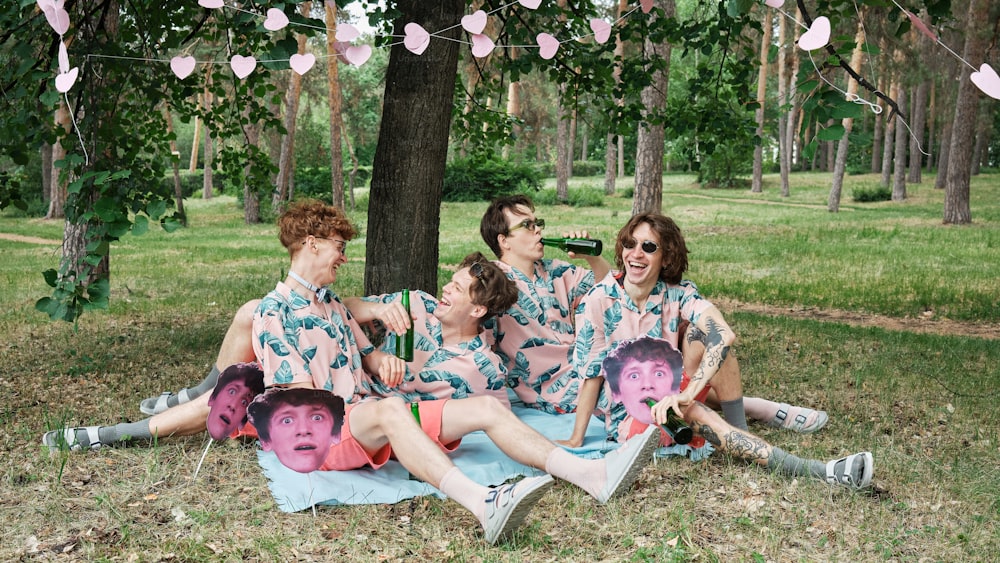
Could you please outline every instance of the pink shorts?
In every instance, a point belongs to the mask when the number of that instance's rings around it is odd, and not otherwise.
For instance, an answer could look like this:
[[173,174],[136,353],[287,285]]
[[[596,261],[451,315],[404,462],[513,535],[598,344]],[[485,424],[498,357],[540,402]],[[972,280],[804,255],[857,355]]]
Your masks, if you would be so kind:
[[[368,466],[379,470],[392,456],[391,445],[387,444],[373,453],[367,452],[361,444],[352,435],[350,427],[350,411],[358,404],[347,404],[345,410],[345,417],[341,431],[341,438],[340,442],[331,446],[329,454],[319,470],[326,471],[359,469]],[[419,410],[422,429],[440,449],[446,453],[454,451],[460,444],[460,439],[443,445],[440,441],[441,423],[443,408],[448,399],[443,400],[425,401],[419,402]]]

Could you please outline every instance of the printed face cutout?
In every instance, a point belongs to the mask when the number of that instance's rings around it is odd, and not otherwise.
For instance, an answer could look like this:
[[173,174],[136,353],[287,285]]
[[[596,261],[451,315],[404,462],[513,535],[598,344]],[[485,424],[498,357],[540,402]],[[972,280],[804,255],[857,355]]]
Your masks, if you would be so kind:
[[207,429],[212,439],[219,441],[227,439],[233,432],[241,428],[247,422],[247,408],[257,395],[264,391],[263,373],[255,363],[236,364],[227,368],[220,374],[218,382],[208,401],[210,409],[206,423]]
[[320,469],[327,457],[332,446],[340,442],[341,432],[345,410],[343,399],[328,391],[296,388],[271,390],[257,398],[248,409],[250,420],[257,429],[262,450],[273,451],[283,466],[300,473],[308,473]]
[[622,404],[629,415],[638,421],[647,424],[653,424],[646,399],[658,401],[667,396],[678,394],[681,390],[683,375],[683,361],[681,353],[665,340],[644,337],[630,341],[625,341],[609,354],[602,364],[603,372],[611,389],[611,400]]

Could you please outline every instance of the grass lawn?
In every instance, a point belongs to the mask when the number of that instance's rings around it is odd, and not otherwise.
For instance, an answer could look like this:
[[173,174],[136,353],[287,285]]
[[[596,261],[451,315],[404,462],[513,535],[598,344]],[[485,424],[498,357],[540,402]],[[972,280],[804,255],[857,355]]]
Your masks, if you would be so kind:
[[[665,177],[664,212],[674,217],[688,238],[692,267],[688,275],[721,309],[740,337],[737,347],[746,393],[826,409],[832,421],[819,433],[805,436],[755,425],[750,429],[794,454],[826,459],[871,449],[876,459],[875,489],[862,493],[834,490],[815,482],[777,477],[718,454],[701,463],[668,458],[645,470],[632,493],[601,507],[575,487],[560,482],[530,514],[522,533],[506,544],[490,548],[482,542],[475,519],[451,501],[421,498],[392,505],[322,508],[315,513],[285,514],[275,507],[251,444],[213,444],[195,481],[194,475],[206,438],[164,439],[151,447],[106,448],[97,452],[49,455],[38,442],[42,432],[55,427],[137,420],[140,399],[201,380],[211,363],[231,317],[241,303],[267,293],[287,270],[287,256],[277,241],[275,225],[245,225],[234,198],[185,201],[192,226],[169,235],[157,229],[112,245],[111,310],[86,314],[76,326],[51,322],[32,305],[48,293],[40,272],[58,265],[62,224],[0,213],[0,386],[6,399],[0,407],[0,523],[7,532],[0,560],[162,561],[433,560],[470,561],[734,561],[990,561],[1000,552],[1000,414],[993,399],[1000,371],[1000,176],[984,174],[972,180],[972,226],[941,225],[943,193],[933,189],[933,177],[910,187],[906,202],[853,203],[850,189],[877,184],[877,176],[848,177],[839,214],[825,211],[830,174],[794,174],[790,198],[779,197],[777,176],[767,176],[763,195],[741,190],[701,190],[685,174]],[[605,256],[613,261],[613,237],[630,214],[632,200],[610,195],[600,207],[539,206],[550,233],[583,227],[605,241]],[[477,235],[484,203],[445,203],[442,210],[440,284],[448,279],[447,269],[472,250],[489,251]],[[365,211],[350,212],[362,233],[347,249],[351,262],[341,270],[336,290],[343,297],[363,291]],[[575,180],[571,189],[601,186],[600,178]],[[401,228],[420,218],[400,218]]]

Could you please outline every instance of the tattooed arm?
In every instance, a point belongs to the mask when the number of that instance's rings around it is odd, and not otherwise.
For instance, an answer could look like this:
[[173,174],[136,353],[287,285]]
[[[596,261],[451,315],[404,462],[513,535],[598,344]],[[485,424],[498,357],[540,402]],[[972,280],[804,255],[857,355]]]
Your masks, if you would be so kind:
[[[735,334],[716,307],[712,306],[701,313],[695,326],[703,333],[705,350],[699,365],[693,374],[689,374],[690,382],[684,391],[678,396],[678,404],[687,405],[698,395],[717,373],[730,352],[730,347],[736,339]],[[688,331],[689,336],[696,331]]]

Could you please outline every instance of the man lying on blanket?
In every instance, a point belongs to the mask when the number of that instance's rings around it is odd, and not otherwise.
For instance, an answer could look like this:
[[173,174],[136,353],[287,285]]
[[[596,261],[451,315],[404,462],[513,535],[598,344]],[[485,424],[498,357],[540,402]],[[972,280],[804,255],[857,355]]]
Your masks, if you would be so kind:
[[[557,476],[582,488],[602,503],[628,489],[657,446],[656,428],[598,460],[581,459],[560,448],[516,417],[509,409],[502,384],[504,372],[499,359],[480,339],[482,321],[508,308],[518,296],[515,287],[498,268],[478,253],[468,256],[443,290],[440,302],[417,291],[414,324],[418,353],[401,374],[397,366],[382,364],[378,376],[357,385],[370,390],[346,405],[338,440],[323,436],[330,447],[319,468],[323,470],[348,470],[368,466],[377,469],[394,456],[412,475],[434,486],[474,514],[484,528],[486,540],[492,543],[512,532]],[[259,306],[254,321],[254,345],[268,387],[314,387],[316,371],[324,369],[307,350],[299,350],[300,338],[287,338],[289,322],[328,327],[339,323],[331,322],[331,307],[310,298],[309,309],[316,308],[316,315],[295,311],[295,319],[283,318],[282,298],[268,295]],[[467,433],[481,430],[510,458],[549,474],[495,487],[485,487],[469,479],[447,456]],[[392,318],[402,310],[390,297],[353,304],[360,322],[379,318],[387,327],[404,330],[408,319]],[[368,341],[362,333],[351,339],[333,338],[323,345],[342,347],[334,357],[357,358]],[[256,414],[256,401],[250,412],[270,425],[295,422],[292,417]],[[286,391],[262,395],[257,401],[280,401]],[[316,448],[320,442],[303,440],[304,449]],[[315,466],[303,464],[290,469],[308,470]],[[355,318],[339,326],[356,327]],[[302,433],[311,432],[304,424]],[[272,447],[269,435],[266,447]]]

